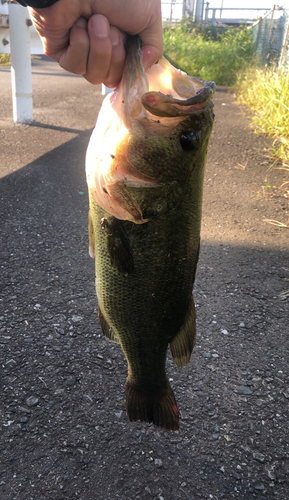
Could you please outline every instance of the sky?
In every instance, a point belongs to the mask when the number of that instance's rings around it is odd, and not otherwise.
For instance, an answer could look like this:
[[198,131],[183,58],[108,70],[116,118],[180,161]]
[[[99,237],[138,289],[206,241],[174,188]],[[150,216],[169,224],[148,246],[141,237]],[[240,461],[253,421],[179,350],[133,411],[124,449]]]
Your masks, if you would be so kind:
[[[285,2],[285,0],[223,0],[223,8],[240,8],[244,9],[249,8],[258,8],[267,9],[264,11],[257,11],[253,12],[247,11],[240,12],[236,11],[228,11],[227,16],[231,18],[238,18],[244,16],[244,18],[250,18],[250,14],[255,19],[258,15],[261,16],[268,10],[272,9],[274,5],[278,5],[282,6]],[[175,0],[176,4],[174,6],[172,10],[172,17],[177,19],[182,17],[182,0]],[[169,18],[171,10],[171,0],[162,0],[162,8],[163,18]],[[220,8],[222,5],[222,0],[209,0],[209,8]],[[216,11],[216,17],[219,17],[220,11]],[[226,10],[221,17],[226,18]],[[287,8],[289,8],[289,0],[287,2]],[[211,17],[212,15],[212,10],[208,16]],[[205,0],[205,8],[206,6],[207,0]],[[188,0],[188,3],[191,3],[190,0]]]
[[[285,0],[274,0],[244,0],[240,1],[236,0],[223,0],[223,6],[225,8],[261,8],[271,9],[275,3],[277,5],[281,5],[283,4]],[[214,7],[221,7],[222,1],[222,0],[208,0],[210,4],[209,7],[213,8]]]

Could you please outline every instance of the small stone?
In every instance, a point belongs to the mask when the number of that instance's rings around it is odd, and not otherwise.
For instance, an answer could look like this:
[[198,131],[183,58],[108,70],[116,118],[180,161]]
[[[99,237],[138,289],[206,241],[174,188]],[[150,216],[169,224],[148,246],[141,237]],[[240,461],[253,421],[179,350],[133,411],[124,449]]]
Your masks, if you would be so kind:
[[265,469],[267,473],[269,479],[274,481],[276,478],[275,469],[274,465],[268,464],[266,464],[265,467]]
[[289,390],[287,390],[283,392],[284,397],[287,399],[289,399]]
[[6,366],[7,365],[13,366],[17,364],[17,363],[14,359],[10,359],[10,360],[6,362]]
[[33,406],[38,405],[36,404],[40,401],[39,400],[38,398],[34,396],[30,396],[30,397],[26,399],[26,402],[28,406]]
[[225,329],[221,329],[221,333],[225,335],[228,335],[229,334],[227,330]]
[[6,424],[5,422],[3,425],[5,427],[10,426],[13,422],[14,424],[14,420],[8,420]]
[[25,408],[21,406],[20,405],[19,410],[21,413],[31,413],[31,410]]
[[181,485],[181,487],[185,487],[187,483],[185,482],[184,481]]
[[216,372],[216,368],[212,365],[207,365],[207,368],[214,372],[215,370]]
[[155,459],[154,462],[155,466],[158,467],[162,467],[162,460],[160,459]]
[[256,452],[257,453],[253,453],[253,458],[259,462],[262,463],[264,463],[265,459],[265,455],[264,455],[260,453]]
[[238,392],[241,394],[247,395],[251,395],[252,393],[252,391],[247,387],[242,385],[242,386],[239,387]]
[[122,411],[118,412],[116,412],[115,415],[119,418],[121,418],[122,414]]
[[151,491],[149,487],[147,486],[146,485],[145,490],[146,492],[150,494],[151,494]]
[[76,383],[76,379],[72,376],[70,376],[66,379],[65,384],[65,385],[69,387],[74,385]]
[[239,326],[242,328],[246,327],[245,326],[245,325],[242,321]]
[[254,485],[254,489],[259,490],[257,491],[261,491],[265,489],[264,485],[261,483],[257,483]]
[[64,389],[59,389],[61,388],[57,389],[56,389],[54,393],[56,395],[62,394],[64,391]]
[[72,317],[72,321],[75,322],[79,322],[83,320],[83,317],[79,315],[73,315]]

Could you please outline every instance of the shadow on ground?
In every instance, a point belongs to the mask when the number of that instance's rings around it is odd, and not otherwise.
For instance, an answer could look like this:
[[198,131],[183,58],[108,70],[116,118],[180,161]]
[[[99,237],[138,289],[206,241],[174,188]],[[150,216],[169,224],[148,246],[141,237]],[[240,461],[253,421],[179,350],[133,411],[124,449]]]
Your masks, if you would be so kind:
[[169,355],[167,370],[176,395],[181,415],[181,430],[172,434],[148,425],[128,423],[125,411],[124,392],[126,364],[120,347],[103,339],[97,319],[93,260],[88,257],[87,219],[88,201],[84,169],[84,157],[90,132],[84,132],[0,181],[1,257],[1,300],[0,337],[3,377],[2,414],[2,449],[0,484],[1,498],[6,500],[47,499],[91,500],[97,494],[98,500],[119,499],[252,499],[287,499],[289,470],[287,428],[288,414],[288,306],[281,293],[288,288],[288,252],[273,248],[244,245],[229,245],[225,241],[206,241],[202,246],[195,288],[198,317],[198,340],[190,363],[182,370],[176,369]]

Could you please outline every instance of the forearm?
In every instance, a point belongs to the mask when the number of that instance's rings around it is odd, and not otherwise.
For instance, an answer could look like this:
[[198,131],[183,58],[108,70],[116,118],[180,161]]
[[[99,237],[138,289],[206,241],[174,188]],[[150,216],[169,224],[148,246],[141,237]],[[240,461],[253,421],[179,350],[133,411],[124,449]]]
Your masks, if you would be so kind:
[[26,7],[29,6],[33,8],[39,8],[37,9],[49,7],[58,1],[59,0],[30,0],[26,1],[22,0],[17,0],[19,4]]

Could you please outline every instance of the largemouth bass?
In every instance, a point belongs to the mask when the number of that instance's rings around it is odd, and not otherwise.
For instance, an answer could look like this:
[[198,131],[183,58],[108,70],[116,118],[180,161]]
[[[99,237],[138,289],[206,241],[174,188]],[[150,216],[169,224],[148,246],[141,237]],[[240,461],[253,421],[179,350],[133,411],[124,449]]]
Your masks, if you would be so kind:
[[104,335],[111,340],[120,343],[128,362],[128,376],[126,384],[126,401],[127,413],[130,420],[152,422],[157,426],[171,430],[179,429],[179,419],[176,401],[165,371],[168,344],[174,361],[180,367],[189,361],[196,337],[196,315],[192,292],[199,252],[203,177],[208,144],[213,124],[213,103],[211,99],[216,85],[190,76],[174,68],[164,57],[145,74],[143,67],[139,37],[128,37],[127,54],[123,77],[117,89],[105,99],[89,144],[86,159],[86,170],[90,201],[89,220],[90,255],[95,258],[96,285],[99,319]]

